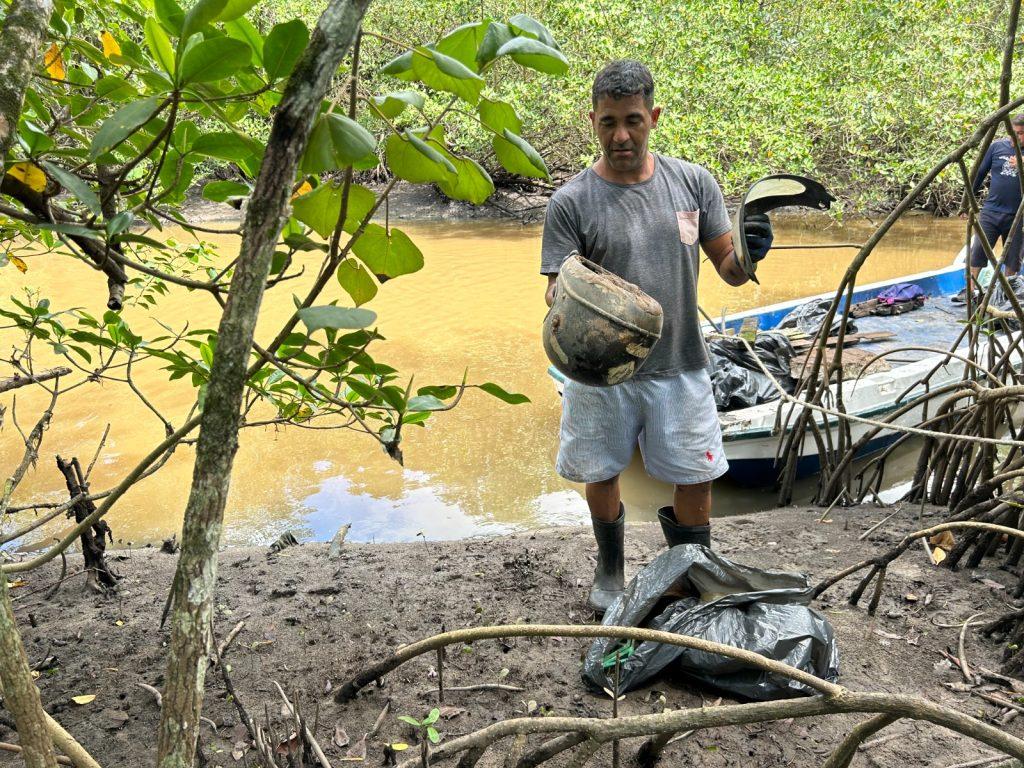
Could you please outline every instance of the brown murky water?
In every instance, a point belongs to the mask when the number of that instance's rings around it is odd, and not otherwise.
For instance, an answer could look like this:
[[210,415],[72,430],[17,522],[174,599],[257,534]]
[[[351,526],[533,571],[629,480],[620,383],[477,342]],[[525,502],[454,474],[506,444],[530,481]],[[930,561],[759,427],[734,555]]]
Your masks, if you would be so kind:
[[[530,396],[532,403],[513,407],[474,391],[457,408],[405,433],[405,468],[389,460],[369,438],[351,432],[260,429],[244,430],[232,480],[224,539],[227,544],[265,543],[290,529],[300,538],[329,539],[342,523],[352,523],[352,540],[442,539],[584,521],[588,518],[580,486],[561,480],[553,471],[560,406],[539,340],[545,282],[538,272],[541,227],[502,223],[435,222],[399,224],[424,251],[426,266],[420,273],[387,283],[369,306],[378,313],[384,336],[374,357],[416,376],[417,383],[457,383],[467,366],[471,382],[494,381]],[[40,462],[19,488],[15,501],[66,499],[63,481],[53,464],[54,453],[89,461],[107,422],[111,433],[91,480],[93,491],[110,487],[164,436],[158,420],[118,385],[92,384],[61,400],[43,444]],[[728,287],[708,268],[700,276],[700,303],[713,316],[828,290],[837,282],[855,252],[848,249],[774,252],[759,268],[760,286]],[[136,544],[159,540],[179,531],[190,482],[192,449],[183,447],[158,474],[144,481],[125,495],[108,517],[117,539]],[[963,227],[958,221],[913,217],[896,226],[860,272],[863,283],[944,266],[957,254]],[[65,258],[37,256],[24,276],[9,268],[0,271],[0,297],[36,289],[56,307],[78,306],[101,315],[106,292],[99,274]],[[843,228],[819,218],[777,222],[777,243],[861,241],[874,229],[869,221],[848,222]],[[212,327],[218,310],[211,298],[173,287],[159,306],[159,317],[174,326]],[[194,391],[182,381],[170,382],[155,365],[136,371],[141,389],[176,424],[194,400]],[[671,488],[646,478],[638,459],[623,477],[623,495],[631,519],[653,519],[658,506],[671,500]],[[290,294],[304,292],[301,279],[272,293],[261,315],[257,338],[267,341],[292,310]],[[716,515],[771,507],[773,494],[740,490],[720,482],[716,488]],[[20,440],[9,422],[0,434],[0,467],[12,467],[21,456]],[[24,429],[38,417],[40,398],[20,390],[16,414]],[[136,332],[156,334],[143,309],[130,306],[124,316]],[[237,243],[230,238],[206,235],[226,258],[236,255]],[[35,546],[55,535],[61,526],[47,526],[24,542]],[[9,355],[11,331],[0,331],[0,354]],[[327,298],[345,299],[333,284]]]

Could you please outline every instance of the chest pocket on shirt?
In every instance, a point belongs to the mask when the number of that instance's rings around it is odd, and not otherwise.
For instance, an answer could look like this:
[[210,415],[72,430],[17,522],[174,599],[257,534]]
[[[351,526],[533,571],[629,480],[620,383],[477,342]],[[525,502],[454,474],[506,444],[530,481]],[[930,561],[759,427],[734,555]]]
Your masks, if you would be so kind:
[[699,234],[699,210],[693,211],[677,211],[676,216],[678,225],[680,241],[686,245],[692,245],[697,242]]

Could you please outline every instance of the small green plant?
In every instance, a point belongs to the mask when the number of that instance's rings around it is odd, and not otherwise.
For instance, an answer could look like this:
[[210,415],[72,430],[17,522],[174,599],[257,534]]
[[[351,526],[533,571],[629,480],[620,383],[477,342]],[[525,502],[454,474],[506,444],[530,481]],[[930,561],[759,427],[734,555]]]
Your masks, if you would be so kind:
[[[407,715],[400,715],[398,719],[414,727],[420,744],[422,765],[426,768],[428,761],[429,744],[437,744],[440,740],[440,735],[434,726],[440,715],[440,710],[434,707],[422,721]],[[390,745],[394,751],[399,751],[406,749],[407,745],[399,743]]]

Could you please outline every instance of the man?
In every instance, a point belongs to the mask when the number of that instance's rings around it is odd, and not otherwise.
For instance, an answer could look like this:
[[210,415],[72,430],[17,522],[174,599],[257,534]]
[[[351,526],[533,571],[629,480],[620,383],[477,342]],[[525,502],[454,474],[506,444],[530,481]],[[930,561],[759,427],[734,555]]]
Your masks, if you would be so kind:
[[[675,485],[673,505],[659,510],[659,518],[668,544],[695,543],[710,546],[711,482],[727,471],[697,307],[698,249],[702,248],[722,279],[735,287],[748,281],[733,252],[729,219],[719,185],[705,168],[648,151],[648,140],[662,113],[653,100],[654,84],[649,70],[639,62],[627,60],[610,63],[594,78],[590,119],[603,154],[597,162],[561,187],[549,201],[543,236],[541,273],[548,275],[547,304],[553,302],[556,274],[573,250],[635,284],[659,301],[664,311],[663,335],[633,378],[614,387],[592,387],[569,381],[565,385],[557,470],[565,479],[584,483],[598,549],[598,563],[589,603],[602,613],[624,589],[624,515],[618,479],[639,443],[648,474]],[[759,261],[769,250],[773,233],[765,215],[746,228],[751,257]]]
[[[1022,200],[1015,148],[1008,136],[992,142],[984,156],[974,184],[974,194],[980,196],[986,177],[990,177],[989,192],[979,213],[979,224],[992,248],[1001,238],[1004,250],[1003,261],[1008,276],[1015,274],[1020,270],[1021,254],[1021,229],[1019,225],[1011,235],[1010,228]],[[972,276],[976,279],[982,268],[988,263],[981,239],[975,238],[972,245],[970,267]],[[1015,116],[1011,121],[1018,143],[1024,147],[1024,114]]]

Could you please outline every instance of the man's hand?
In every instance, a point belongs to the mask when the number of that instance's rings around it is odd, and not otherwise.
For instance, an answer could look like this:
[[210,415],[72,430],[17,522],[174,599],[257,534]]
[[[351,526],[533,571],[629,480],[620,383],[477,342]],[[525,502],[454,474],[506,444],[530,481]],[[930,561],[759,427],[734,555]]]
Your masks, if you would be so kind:
[[767,214],[752,214],[746,217],[744,223],[744,233],[749,254],[754,263],[761,261],[767,254],[773,242],[773,230]]
[[551,307],[555,298],[557,274],[548,274],[548,284],[545,296],[545,300],[548,307]]

